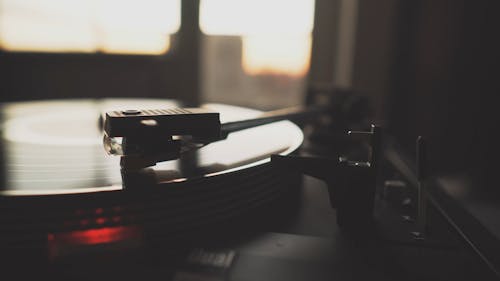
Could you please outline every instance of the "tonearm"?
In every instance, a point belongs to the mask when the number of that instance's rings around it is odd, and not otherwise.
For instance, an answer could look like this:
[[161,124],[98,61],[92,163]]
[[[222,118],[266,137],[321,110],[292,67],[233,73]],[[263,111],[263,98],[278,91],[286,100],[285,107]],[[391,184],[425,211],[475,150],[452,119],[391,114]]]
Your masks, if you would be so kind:
[[226,139],[231,133],[283,120],[289,120],[301,122],[326,112],[328,107],[312,106],[308,107],[294,107],[267,112],[253,118],[225,123],[221,123],[219,113],[203,108],[181,108],[113,111],[107,112],[104,124],[104,143],[105,149],[109,154],[121,156],[121,164],[123,169],[139,169],[154,165],[159,162],[178,159],[183,153],[198,149],[210,143]]

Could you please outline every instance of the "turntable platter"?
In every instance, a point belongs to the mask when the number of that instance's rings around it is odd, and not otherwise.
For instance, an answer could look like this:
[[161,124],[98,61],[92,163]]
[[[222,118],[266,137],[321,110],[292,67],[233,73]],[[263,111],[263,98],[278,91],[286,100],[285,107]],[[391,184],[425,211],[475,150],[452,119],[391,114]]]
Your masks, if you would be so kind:
[[[103,243],[114,240],[117,233],[145,233],[149,238],[158,237],[163,241],[175,241],[171,237],[213,229],[217,225],[246,216],[254,216],[267,219],[272,216],[262,214],[268,207],[274,213],[281,208],[276,203],[292,202],[298,195],[299,175],[285,175],[285,171],[270,166],[270,154],[288,154],[294,151],[301,145],[303,138],[301,130],[290,121],[282,121],[233,133],[226,139],[182,155],[178,160],[164,162],[134,173],[120,172],[119,157],[106,155],[102,143],[102,133],[99,120],[102,113],[110,110],[166,108],[178,106],[174,101],[135,99],[111,99],[107,100],[85,100],[45,101],[3,104],[1,108],[0,176],[0,249],[10,249],[17,254],[20,249],[30,249],[42,247],[69,239],[76,243]],[[203,106],[220,113],[221,122],[250,118],[259,114],[256,110],[220,104],[207,104]],[[112,239],[107,236],[95,237],[93,233],[114,235]]]

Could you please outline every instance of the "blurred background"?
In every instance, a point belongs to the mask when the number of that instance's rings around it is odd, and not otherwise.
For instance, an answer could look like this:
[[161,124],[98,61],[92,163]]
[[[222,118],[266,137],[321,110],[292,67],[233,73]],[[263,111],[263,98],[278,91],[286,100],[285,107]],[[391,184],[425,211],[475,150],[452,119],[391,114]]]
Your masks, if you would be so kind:
[[198,99],[261,107],[275,107],[300,103],[309,64],[314,13],[314,0],[280,1],[239,1],[219,0],[211,1],[147,0],[143,1],[93,0],[0,0],[0,47],[3,53],[2,60],[2,99],[14,100],[52,98],[128,96],[147,97],[172,97],[193,101]]

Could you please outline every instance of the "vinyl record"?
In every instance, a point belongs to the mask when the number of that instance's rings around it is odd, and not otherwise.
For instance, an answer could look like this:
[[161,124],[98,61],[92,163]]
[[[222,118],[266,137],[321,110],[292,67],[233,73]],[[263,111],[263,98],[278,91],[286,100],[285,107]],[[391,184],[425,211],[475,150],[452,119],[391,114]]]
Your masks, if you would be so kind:
[[[67,240],[84,244],[104,243],[124,235],[148,230],[148,236],[162,236],[183,233],[192,229],[198,229],[252,212],[264,206],[280,201],[297,183],[296,177],[289,176],[271,166],[269,155],[274,154],[290,154],[302,144],[303,136],[300,128],[286,120],[233,133],[225,140],[210,144],[194,152],[183,154],[179,160],[167,161],[133,174],[120,172],[119,158],[104,153],[99,117],[108,110],[169,108],[178,106],[174,101],[137,99],[109,99],[103,100],[60,100],[4,104],[1,109],[0,178],[0,247],[18,249],[50,244],[55,239],[59,242]],[[256,116],[261,112],[245,108],[219,104],[205,104],[204,107],[220,112],[221,122],[232,121]],[[97,231],[101,234],[92,236]]]

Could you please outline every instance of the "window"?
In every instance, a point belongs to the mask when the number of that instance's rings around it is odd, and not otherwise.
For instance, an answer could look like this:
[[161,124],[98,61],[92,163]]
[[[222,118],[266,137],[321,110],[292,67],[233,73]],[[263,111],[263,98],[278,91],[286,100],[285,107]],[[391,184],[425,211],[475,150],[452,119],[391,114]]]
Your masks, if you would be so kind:
[[176,32],[180,25],[180,0],[14,0],[0,0],[0,49],[11,51],[71,52],[135,53],[146,54],[158,54],[165,53],[169,47],[169,35]]
[[[301,103],[304,91],[305,79],[309,66],[309,62],[314,12],[314,0],[200,0],[200,28],[202,32],[202,67],[201,71],[202,99],[268,109]],[[0,50],[19,52],[93,53],[136,54],[163,54],[169,50],[171,35],[179,31],[181,0],[0,0]],[[167,72],[164,67],[156,67],[152,61],[139,67],[120,68],[119,83],[102,83],[102,75],[117,70],[115,65],[101,64],[95,60],[88,64],[84,57],[70,65],[60,62],[55,69],[43,66],[39,71],[45,75],[31,75],[33,89],[24,89],[12,81],[7,88],[13,93],[28,93],[32,96],[43,97],[51,93],[62,95],[72,94],[86,96],[91,92],[101,95],[118,92],[128,96],[134,93],[132,81],[148,81],[140,87],[150,91],[134,91],[150,96],[162,95],[168,87],[172,88],[172,78],[177,72]],[[69,67],[80,69],[104,68],[98,73],[88,72],[85,90],[78,86],[81,80],[68,74],[64,77],[66,87],[59,87],[60,76]],[[24,75],[24,70],[19,67],[18,72],[13,71],[12,75]],[[14,60],[10,65],[19,66]],[[49,79],[51,83],[46,83],[43,79]],[[109,90],[102,85],[109,85]]]
[[200,28],[205,35],[203,50],[203,88],[206,99],[263,108],[281,107],[300,103],[304,92],[305,76],[309,67],[312,31],[314,15],[314,0],[275,0],[271,1],[261,0],[201,0],[200,7]]
[[200,25],[203,32],[209,35],[226,35],[241,36],[243,41],[243,67],[248,73],[253,74],[264,72],[284,73],[294,75],[303,75],[307,70],[309,58],[310,40],[313,24],[313,18],[314,0],[297,0],[293,1],[281,0],[268,1],[264,0],[202,0],[200,10]]

